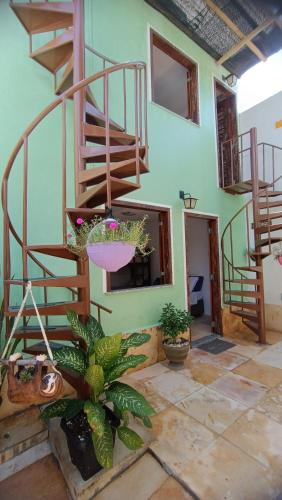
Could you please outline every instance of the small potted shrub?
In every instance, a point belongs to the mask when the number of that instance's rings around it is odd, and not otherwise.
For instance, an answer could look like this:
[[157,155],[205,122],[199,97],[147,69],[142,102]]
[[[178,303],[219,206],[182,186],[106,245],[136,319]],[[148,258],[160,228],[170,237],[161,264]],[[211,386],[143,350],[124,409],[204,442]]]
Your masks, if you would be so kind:
[[146,217],[138,221],[119,221],[112,218],[103,219],[96,217],[90,222],[84,220],[78,217],[75,232],[68,235],[68,244],[70,249],[75,253],[82,255],[86,252],[92,262],[109,272],[115,272],[130,262],[134,255],[136,250],[143,255],[147,253],[146,248],[148,247],[149,237],[145,232]]
[[275,247],[274,246],[273,253],[274,259],[277,260],[280,265],[282,265],[282,247],[281,242],[280,244]]
[[178,309],[171,303],[168,303],[163,307],[160,319],[160,325],[164,333],[163,347],[167,358],[171,363],[183,363],[188,355],[190,344],[190,340],[182,337],[181,336],[191,325],[193,318],[189,311]]
[[89,398],[85,400],[79,399],[61,399],[45,407],[41,415],[46,421],[54,417],[61,417],[61,427],[66,435],[71,461],[79,470],[83,479],[86,480],[103,468],[110,468],[113,464],[113,451],[116,435],[129,450],[136,450],[143,445],[142,439],[134,430],[129,427],[129,416],[132,415],[147,427],[151,427],[150,416],[154,414],[154,410],[142,395],[128,385],[117,380],[129,368],[135,367],[147,359],[146,355],[127,355],[128,348],[139,346],[148,341],[150,334],[134,333],[122,340],[121,333],[113,336],[105,336],[101,326],[91,315],[86,326],[80,322],[75,312],[69,311],[67,315],[73,331],[77,338],[81,338],[87,347],[86,352],[79,347],[65,346],[54,350],[54,358],[57,362],[59,367],[68,369],[82,377],[89,386]]

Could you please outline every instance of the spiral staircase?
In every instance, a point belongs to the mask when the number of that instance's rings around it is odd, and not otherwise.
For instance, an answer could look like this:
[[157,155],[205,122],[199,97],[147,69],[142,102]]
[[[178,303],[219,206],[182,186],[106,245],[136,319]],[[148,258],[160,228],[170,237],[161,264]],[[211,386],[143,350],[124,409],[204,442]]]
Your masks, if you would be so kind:
[[[12,287],[24,287],[29,279],[34,287],[40,287],[44,297],[43,303],[39,305],[39,312],[45,319],[46,332],[49,340],[78,342],[64,318],[68,308],[76,311],[83,322],[89,316],[91,304],[96,307],[99,321],[101,320],[101,311],[112,313],[109,309],[90,299],[88,260],[78,257],[69,250],[67,243],[67,224],[75,227],[77,218],[90,219],[95,215],[106,215],[111,208],[114,199],[140,188],[140,175],[148,172],[147,159],[148,154],[147,129],[146,65],[142,62],[118,63],[107,58],[84,43],[84,9],[83,0],[76,0],[68,2],[46,2],[11,2],[10,6],[28,34],[30,41],[30,57],[53,75],[57,98],[39,114],[21,136],[10,157],[3,177],[2,188],[2,201],[4,216],[3,242],[4,246],[4,308],[8,333],[11,318],[17,315],[19,304],[13,305]],[[62,185],[60,218],[62,227],[61,243],[30,245],[28,232],[30,211],[38,208],[30,206],[28,195],[29,161],[29,140],[47,118],[60,109],[61,153],[58,163],[62,165],[60,174]],[[66,110],[70,102],[72,106],[74,122],[74,191],[75,207],[67,207],[68,156],[67,133],[69,129]],[[31,306],[25,306],[23,325],[16,333],[16,337],[23,340],[25,353],[42,353],[40,344],[29,345],[28,340],[42,339],[40,329],[30,324],[36,310]],[[75,262],[76,272],[73,276],[57,276],[40,261],[41,254]],[[109,95],[112,75],[120,77],[122,88],[119,102],[122,125],[110,118],[113,100]],[[10,213],[10,191],[14,187],[22,198],[22,228],[18,231]],[[85,79],[85,51],[99,59],[103,69]],[[72,300],[57,302],[49,302],[48,287],[60,288],[71,293]],[[22,258],[22,276],[13,276],[14,244],[20,247]],[[22,186],[13,186],[10,178],[15,164],[22,156]],[[49,34],[51,39],[41,47],[33,51],[33,40],[39,34]],[[98,104],[91,89],[98,81],[103,90]],[[66,371],[63,376],[75,387],[82,383]],[[128,77],[134,82],[134,92],[128,92]],[[50,318],[63,317],[62,324],[54,325]],[[37,268],[38,276],[34,279],[30,273],[31,266]]]
[[[273,245],[282,241],[282,148],[268,143],[257,143],[256,129],[254,128],[247,132],[222,144],[222,168],[229,168],[229,175],[225,175],[225,179],[230,180],[222,187],[230,194],[244,194],[250,198],[227,224],[223,232],[221,241],[224,294],[224,302],[229,308],[232,313],[240,317],[245,325],[256,334],[260,343],[267,343],[265,319],[263,260],[273,253]],[[246,252],[243,256],[238,252],[239,234],[243,234],[246,245]],[[232,157],[237,159],[237,165],[228,163],[227,159]],[[230,183],[231,178],[236,180]]]

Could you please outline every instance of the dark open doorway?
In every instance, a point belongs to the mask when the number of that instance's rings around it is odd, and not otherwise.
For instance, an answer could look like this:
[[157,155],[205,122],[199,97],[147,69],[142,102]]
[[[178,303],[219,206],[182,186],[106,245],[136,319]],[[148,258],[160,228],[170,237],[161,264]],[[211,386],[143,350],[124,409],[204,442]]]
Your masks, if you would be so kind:
[[219,180],[220,187],[225,187],[231,185],[239,181],[239,165],[237,137],[238,131],[236,105],[236,95],[219,82],[215,80],[215,94],[216,116],[216,126],[217,138],[218,158]]
[[218,230],[218,221],[216,217],[185,213],[185,238],[186,260],[187,279],[186,279],[188,307],[195,318],[192,327],[192,341],[197,340],[208,335],[215,334],[222,334],[221,302],[220,279],[219,253]]

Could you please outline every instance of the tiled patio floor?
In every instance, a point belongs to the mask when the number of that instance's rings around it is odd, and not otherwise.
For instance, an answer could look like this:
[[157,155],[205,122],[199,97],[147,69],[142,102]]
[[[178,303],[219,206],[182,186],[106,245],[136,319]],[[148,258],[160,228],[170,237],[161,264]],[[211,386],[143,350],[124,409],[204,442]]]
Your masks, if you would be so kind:
[[[273,345],[261,346],[245,337],[235,335],[229,340],[236,344],[233,348],[218,355],[211,354],[198,348],[191,351],[184,366],[176,370],[171,368],[167,362],[160,363],[123,377],[124,381],[128,382],[144,394],[157,411],[153,419],[154,439],[145,454],[98,494],[97,499],[122,500],[126,498],[137,500],[156,500],[197,498],[203,500],[282,500],[282,335],[273,332],[268,337]],[[23,494],[22,483],[19,479],[18,484],[22,494],[19,498],[25,500],[33,497]],[[62,498],[52,496],[52,500],[64,500],[66,493],[61,489]],[[15,483],[16,475],[10,479]]]

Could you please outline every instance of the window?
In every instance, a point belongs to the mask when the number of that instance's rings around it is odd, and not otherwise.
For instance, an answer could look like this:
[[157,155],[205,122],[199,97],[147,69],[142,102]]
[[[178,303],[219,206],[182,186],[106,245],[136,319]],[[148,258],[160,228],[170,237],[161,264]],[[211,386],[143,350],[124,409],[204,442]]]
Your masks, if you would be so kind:
[[147,216],[146,231],[150,236],[149,249],[154,249],[154,251],[148,255],[136,255],[129,264],[114,273],[107,273],[107,292],[111,291],[140,288],[141,287],[150,287],[171,284],[171,258],[170,225],[170,210],[159,207],[114,201],[113,210],[114,216],[120,220],[137,220]]
[[154,102],[195,123],[199,123],[198,108],[198,93],[197,70],[197,65],[185,56],[161,37],[151,30],[151,65],[152,97]]

